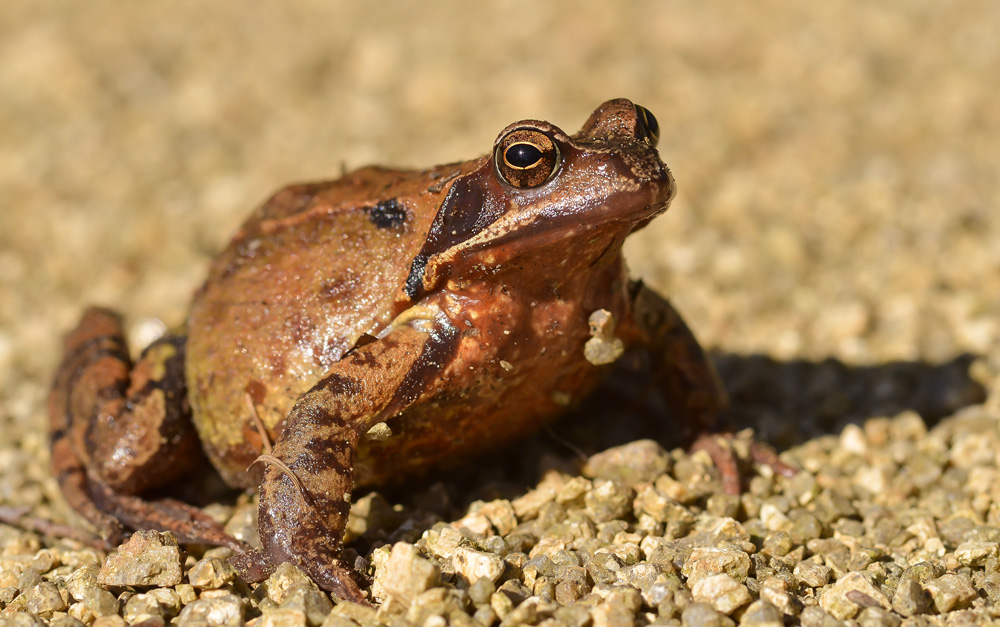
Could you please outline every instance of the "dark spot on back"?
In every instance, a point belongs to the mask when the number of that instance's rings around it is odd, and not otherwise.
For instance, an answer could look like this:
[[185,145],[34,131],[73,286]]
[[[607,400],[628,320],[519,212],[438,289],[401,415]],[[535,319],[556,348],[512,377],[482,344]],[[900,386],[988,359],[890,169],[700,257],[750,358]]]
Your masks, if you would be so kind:
[[406,214],[405,207],[395,199],[389,199],[377,203],[374,207],[366,208],[370,221],[378,228],[392,228],[400,225],[404,223],[406,219]]

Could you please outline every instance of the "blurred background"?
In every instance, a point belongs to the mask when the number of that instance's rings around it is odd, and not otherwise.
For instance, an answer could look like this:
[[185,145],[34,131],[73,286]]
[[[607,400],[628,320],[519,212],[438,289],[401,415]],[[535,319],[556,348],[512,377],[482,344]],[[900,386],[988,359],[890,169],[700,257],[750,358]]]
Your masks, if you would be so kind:
[[292,181],[329,178],[364,164],[421,167],[483,155],[504,125],[521,118],[544,118],[573,133],[600,102],[625,96],[649,108],[660,119],[662,153],[681,190],[670,211],[632,239],[627,252],[632,272],[669,294],[705,344],[718,352],[733,382],[754,355],[770,364],[829,363],[859,372],[876,372],[887,363],[951,363],[965,353],[975,354],[974,375],[989,389],[996,389],[1000,328],[1000,118],[995,81],[1000,74],[1000,3],[987,0],[949,4],[926,0],[825,3],[700,1],[496,3],[299,1],[286,3],[89,1],[85,3],[4,0],[0,21],[0,414],[12,431],[0,457],[6,472],[41,472],[45,396],[62,337],[86,303],[110,304],[127,315],[137,345],[160,327],[178,325],[210,259],[246,215],[272,191]]

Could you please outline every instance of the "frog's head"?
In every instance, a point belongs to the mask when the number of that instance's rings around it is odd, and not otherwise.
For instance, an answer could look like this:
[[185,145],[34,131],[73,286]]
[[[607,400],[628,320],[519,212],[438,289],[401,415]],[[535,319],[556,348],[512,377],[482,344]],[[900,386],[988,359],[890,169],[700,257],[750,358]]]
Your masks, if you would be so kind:
[[411,300],[431,290],[450,277],[468,277],[528,266],[544,268],[562,264],[565,273],[565,258],[587,267],[601,258],[617,258],[624,238],[667,208],[676,191],[673,178],[656,151],[659,127],[649,110],[622,98],[601,104],[576,135],[570,136],[548,122],[529,120],[514,123],[499,133],[492,153],[478,168],[455,180],[444,199],[428,233],[425,244],[413,262],[404,290]]

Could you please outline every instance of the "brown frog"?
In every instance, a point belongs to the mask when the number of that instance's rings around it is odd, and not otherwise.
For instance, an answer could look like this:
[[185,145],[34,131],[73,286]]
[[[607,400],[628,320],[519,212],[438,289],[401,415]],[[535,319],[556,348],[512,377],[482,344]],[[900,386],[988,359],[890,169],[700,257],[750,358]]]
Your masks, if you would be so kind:
[[[679,429],[699,434],[715,429],[726,401],[711,365],[681,318],[667,301],[628,277],[620,250],[626,237],[669,207],[675,183],[656,150],[658,123],[648,110],[623,99],[603,103],[572,137],[549,123],[531,120],[514,123],[501,132],[488,156],[418,172],[367,167],[330,182],[290,186],[278,192],[251,216],[211,266],[206,282],[195,294],[185,332],[157,340],[132,364],[117,315],[102,309],[89,309],[69,337],[50,401],[53,465],[67,500],[114,542],[124,528],[169,528],[183,540],[224,544],[240,551],[233,561],[246,579],[260,580],[282,562],[295,562],[326,589],[344,598],[363,599],[352,570],[338,561],[353,488],[390,481],[457,454],[468,454],[526,434],[586,396],[608,372],[607,358],[584,356],[588,341],[648,349],[654,357],[654,373]],[[252,549],[233,539],[197,509],[171,499],[144,500],[136,495],[171,481],[189,469],[202,450],[229,485],[260,489],[259,527],[262,549]],[[597,332],[588,323],[596,311],[603,320]]]

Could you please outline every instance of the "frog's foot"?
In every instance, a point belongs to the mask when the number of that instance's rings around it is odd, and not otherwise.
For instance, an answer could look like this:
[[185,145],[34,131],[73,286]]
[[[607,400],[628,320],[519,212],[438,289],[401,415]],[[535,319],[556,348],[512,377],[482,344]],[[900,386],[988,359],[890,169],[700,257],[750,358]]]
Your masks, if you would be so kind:
[[[713,463],[720,472],[723,489],[726,494],[739,495],[742,491],[742,478],[733,444],[738,435],[731,433],[718,434],[710,433],[699,435],[691,446],[691,451],[705,451],[710,457]],[[793,477],[798,471],[780,460],[774,450],[768,445],[751,436],[748,446],[750,458],[754,464],[768,466],[775,472],[786,477]]]
[[370,605],[365,594],[362,590],[362,586],[369,586],[371,582],[364,580],[366,579],[361,573],[337,560],[323,564],[300,564],[317,584],[321,588],[329,592],[335,597],[364,605]]
[[273,574],[275,570],[275,566],[267,561],[262,549],[254,548],[249,550],[235,555],[229,558],[229,562],[236,570],[244,581],[248,583],[258,583],[265,580]]
[[205,544],[228,547],[238,552],[250,550],[250,546],[228,534],[220,524],[201,510],[178,500],[167,498],[152,500],[145,500],[138,497],[117,493],[102,483],[94,481],[89,494],[100,509],[111,514],[129,528],[136,529],[153,529],[172,532],[182,544]]
[[768,466],[775,472],[787,478],[791,478],[797,475],[799,470],[787,464],[780,460],[775,450],[768,444],[757,439],[753,439],[750,444],[750,456],[754,463],[758,465]]
[[30,516],[28,507],[16,507],[0,506],[0,523],[22,529],[53,539],[70,539],[92,548],[104,551],[111,551],[115,545],[110,544],[106,539],[75,526],[61,524],[45,518]]
[[[340,561],[340,538],[342,531],[331,534],[330,529],[342,527],[347,518],[350,504],[350,491],[344,492],[345,497],[331,502],[323,498],[312,498],[303,481],[283,460],[273,454],[261,454],[254,463],[266,463],[265,479],[261,486],[260,527],[263,548],[245,552],[230,560],[246,581],[257,582],[271,575],[278,564],[285,562],[293,563],[309,575],[318,586],[336,597],[363,604],[368,603],[361,587],[369,585],[364,576]],[[334,488],[342,478],[338,475],[329,483]],[[318,450],[325,438],[319,437],[313,448]]]
[[[307,573],[320,588],[332,594],[334,597],[364,605],[371,605],[362,589],[370,585],[360,573],[336,560],[321,563],[314,561],[306,564],[301,561],[290,560]],[[249,583],[256,583],[264,580],[274,573],[276,565],[267,559],[265,552],[260,549],[249,549],[230,558],[230,562],[243,580]]]

